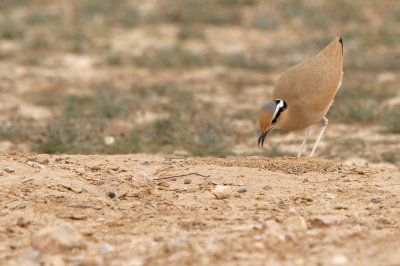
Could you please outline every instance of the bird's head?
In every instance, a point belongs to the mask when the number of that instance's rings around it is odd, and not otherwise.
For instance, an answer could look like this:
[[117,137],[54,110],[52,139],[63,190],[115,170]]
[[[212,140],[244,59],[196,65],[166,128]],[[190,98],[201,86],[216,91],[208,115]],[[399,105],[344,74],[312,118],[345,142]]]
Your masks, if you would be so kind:
[[286,102],[280,99],[276,99],[264,105],[259,113],[258,120],[259,120],[260,132],[261,130],[258,141],[258,145],[262,147],[265,139],[270,130],[271,130],[275,127],[276,127],[279,122],[279,118],[281,114],[287,107],[287,106]]

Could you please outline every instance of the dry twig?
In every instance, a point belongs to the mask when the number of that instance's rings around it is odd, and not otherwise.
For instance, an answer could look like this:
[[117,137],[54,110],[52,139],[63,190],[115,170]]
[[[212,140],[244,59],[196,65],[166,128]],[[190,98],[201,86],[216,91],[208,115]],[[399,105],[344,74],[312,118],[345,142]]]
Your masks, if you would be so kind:
[[194,172],[191,173],[179,175],[170,176],[164,177],[153,179],[154,180],[161,180],[174,178],[187,176],[191,175],[195,175],[207,178],[208,177],[210,177],[210,175],[204,175]]
[[97,210],[99,210],[102,208],[97,206],[92,205],[78,204],[68,204],[64,206],[75,208],[93,208]]
[[166,160],[169,160],[171,162],[173,160],[185,160],[183,161],[188,162],[188,158],[186,157],[178,157],[168,156],[163,158]]

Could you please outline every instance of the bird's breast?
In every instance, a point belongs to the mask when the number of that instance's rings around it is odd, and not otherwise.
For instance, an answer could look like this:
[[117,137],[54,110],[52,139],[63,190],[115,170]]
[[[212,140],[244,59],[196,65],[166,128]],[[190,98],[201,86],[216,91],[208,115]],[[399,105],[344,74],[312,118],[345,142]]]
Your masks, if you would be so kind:
[[278,128],[289,131],[294,131],[304,129],[316,123],[322,119],[326,114],[329,109],[329,106],[323,110],[319,111],[312,111],[308,109],[301,105],[296,104],[287,107],[289,108],[284,112],[287,112],[278,125]]

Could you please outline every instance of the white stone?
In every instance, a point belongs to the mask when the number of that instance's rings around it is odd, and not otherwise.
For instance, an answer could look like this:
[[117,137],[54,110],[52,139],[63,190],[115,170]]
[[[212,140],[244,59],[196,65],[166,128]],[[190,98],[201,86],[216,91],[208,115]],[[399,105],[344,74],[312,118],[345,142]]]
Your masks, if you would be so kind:
[[216,186],[213,192],[214,196],[218,199],[225,199],[229,197],[230,196],[229,191],[229,189],[228,188],[224,186],[219,185],[217,186]]
[[346,265],[348,261],[348,258],[346,256],[342,255],[337,255],[333,257],[332,262],[335,265]]
[[111,253],[115,251],[114,247],[108,244],[103,245],[100,249],[100,253]]
[[31,241],[33,247],[43,253],[56,253],[75,248],[86,248],[87,245],[80,233],[76,229],[70,225],[66,225],[55,227],[48,227],[44,228],[38,232],[33,235]]
[[43,165],[32,161],[28,161],[27,164],[32,167],[42,169],[42,170],[47,168]]
[[335,199],[335,196],[331,194],[327,193],[323,193],[321,196],[322,198],[329,199]]
[[75,170],[76,173],[81,175],[85,173],[85,169],[82,167],[83,168],[79,168]]
[[5,167],[4,170],[5,172],[10,173],[14,173],[15,172],[14,168],[10,167]]

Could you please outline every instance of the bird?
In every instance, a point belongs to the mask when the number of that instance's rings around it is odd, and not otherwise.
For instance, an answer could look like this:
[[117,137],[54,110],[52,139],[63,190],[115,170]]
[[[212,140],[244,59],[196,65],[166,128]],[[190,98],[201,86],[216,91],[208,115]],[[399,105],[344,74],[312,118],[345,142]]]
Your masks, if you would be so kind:
[[258,115],[259,126],[261,131],[258,140],[258,146],[263,147],[264,141],[269,132],[274,129],[282,129],[288,131],[294,131],[306,129],[306,133],[303,141],[297,156],[301,157],[305,143],[309,135],[311,126],[322,121],[323,125],[314,145],[309,157],[313,156],[328,124],[328,120],[326,115],[332,104],[334,97],[342,83],[343,71],[343,41],[341,37],[335,37],[323,50],[316,55],[299,63],[283,72],[275,85],[273,92],[273,100],[263,105]]

